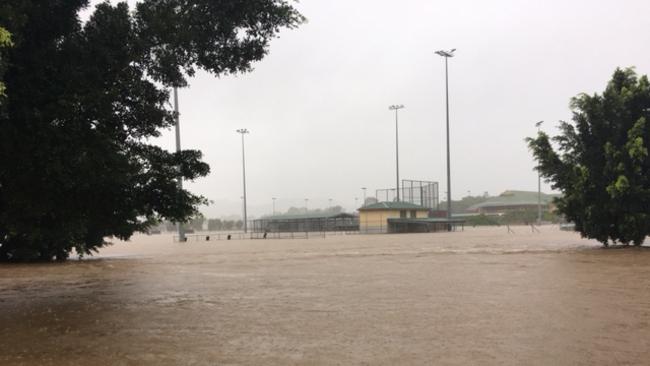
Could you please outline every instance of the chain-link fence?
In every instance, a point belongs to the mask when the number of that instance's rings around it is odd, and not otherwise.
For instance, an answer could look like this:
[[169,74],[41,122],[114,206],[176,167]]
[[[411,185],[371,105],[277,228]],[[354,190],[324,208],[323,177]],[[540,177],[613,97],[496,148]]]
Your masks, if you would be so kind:
[[[438,182],[429,181],[407,180],[402,180],[400,191],[400,201],[415,204],[429,209],[436,212],[439,208],[439,195]],[[397,201],[397,191],[394,187],[389,189],[380,189],[376,191],[376,197],[379,202],[392,202]]]

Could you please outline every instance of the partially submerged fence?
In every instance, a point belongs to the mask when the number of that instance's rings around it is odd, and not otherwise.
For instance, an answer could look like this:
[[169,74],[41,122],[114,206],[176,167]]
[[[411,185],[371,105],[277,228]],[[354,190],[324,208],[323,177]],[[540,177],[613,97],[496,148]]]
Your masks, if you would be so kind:
[[[313,231],[309,232],[269,232],[265,233],[261,232],[253,232],[245,233],[241,232],[231,233],[214,233],[192,234],[186,234],[185,237],[187,243],[198,242],[202,242],[236,240],[251,240],[282,239],[299,239],[322,238],[333,236],[355,235],[359,234],[359,231],[326,231],[316,232]],[[179,242],[179,237],[174,234],[173,239],[174,242]]]

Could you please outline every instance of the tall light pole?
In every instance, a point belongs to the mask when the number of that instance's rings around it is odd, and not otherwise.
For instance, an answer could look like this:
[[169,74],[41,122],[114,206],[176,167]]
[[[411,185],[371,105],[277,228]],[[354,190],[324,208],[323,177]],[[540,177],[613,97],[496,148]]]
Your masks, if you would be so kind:
[[361,188],[363,192],[363,198],[362,207],[365,207],[366,203],[366,193],[367,187],[363,187]]
[[[447,219],[451,221],[451,189],[450,166],[450,142],[449,119],[449,93],[448,70],[448,59],[454,56],[455,49],[451,49],[453,50],[447,51],[440,50],[435,52],[437,54],[445,58],[445,75],[446,97],[446,137],[447,159]],[[451,223],[449,223],[448,230],[451,231]]]
[[[181,150],[180,129],[180,119],[178,97],[178,93],[177,86],[173,88],[174,101],[175,123],[175,133],[176,151],[178,154]],[[178,225],[178,230],[179,242],[185,242],[186,239],[183,224],[179,222]],[[179,177],[178,182],[178,187],[182,190],[183,186],[182,177]]]
[[235,132],[241,134],[242,144],[242,162],[243,184],[243,219],[244,233],[247,233],[247,208],[246,185],[246,180],[245,157],[245,146],[244,139],[245,135],[249,133],[249,130],[245,129],[239,129]]
[[[538,169],[538,221],[538,225],[541,225],[542,219],[542,212],[541,193],[541,175]],[[535,124],[536,128],[537,126],[538,134],[540,133],[541,124],[542,125],[544,121],[540,121]]]
[[389,110],[395,110],[395,120],[396,142],[396,185],[397,201],[400,201],[399,178],[399,150],[398,127],[398,113],[400,109],[405,109],[404,105],[390,105]]
[[273,216],[275,216],[276,215],[275,204],[277,198],[275,197],[272,198],[273,206]]

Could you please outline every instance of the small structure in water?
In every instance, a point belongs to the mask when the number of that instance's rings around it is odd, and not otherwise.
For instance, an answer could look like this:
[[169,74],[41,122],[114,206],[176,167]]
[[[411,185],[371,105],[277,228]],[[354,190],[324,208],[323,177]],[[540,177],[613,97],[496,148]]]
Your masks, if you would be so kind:
[[432,212],[429,208],[407,202],[380,202],[359,208],[359,218],[360,232],[365,233],[398,233],[427,232],[446,231],[450,229],[456,230],[458,226],[463,226],[465,221],[462,219],[453,219],[449,220],[445,218],[430,217]]
[[325,212],[323,213],[312,213],[292,215],[280,215],[270,216],[259,219],[253,221],[252,226],[253,232],[258,233],[301,232],[347,232],[359,230],[359,221],[356,215],[348,213],[331,213]]

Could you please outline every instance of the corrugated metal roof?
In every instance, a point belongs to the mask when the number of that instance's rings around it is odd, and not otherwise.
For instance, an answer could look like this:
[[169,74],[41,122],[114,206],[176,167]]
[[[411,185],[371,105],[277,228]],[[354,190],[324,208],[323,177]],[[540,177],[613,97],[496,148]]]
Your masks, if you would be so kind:
[[297,220],[318,219],[341,218],[352,218],[356,216],[349,213],[337,213],[325,212],[323,213],[310,213],[290,215],[279,215],[263,217],[259,220],[275,221],[282,220]]
[[[496,197],[491,197],[486,201],[469,207],[468,210],[476,210],[481,208],[492,207],[521,206],[526,205],[538,205],[538,192],[530,191],[521,191],[509,190]],[[551,203],[553,199],[559,196],[555,194],[549,194],[541,193],[541,202],[545,205]]]
[[426,208],[412,203],[406,202],[380,202],[373,204],[369,205],[359,208],[359,211],[378,210],[429,210]]

